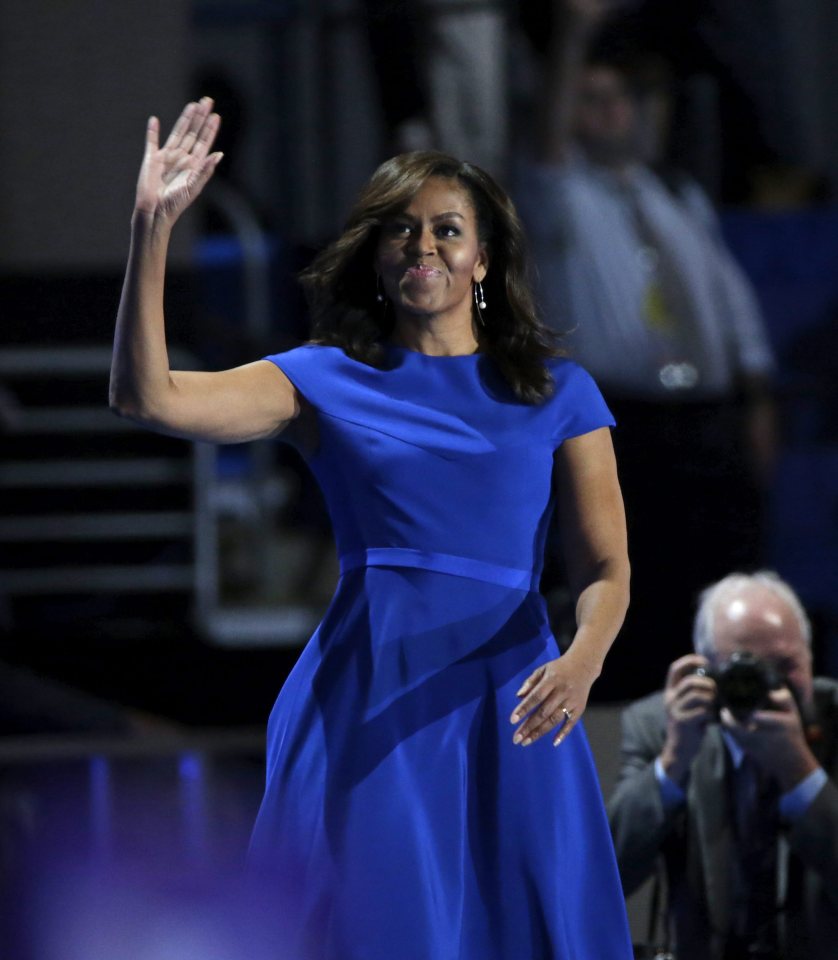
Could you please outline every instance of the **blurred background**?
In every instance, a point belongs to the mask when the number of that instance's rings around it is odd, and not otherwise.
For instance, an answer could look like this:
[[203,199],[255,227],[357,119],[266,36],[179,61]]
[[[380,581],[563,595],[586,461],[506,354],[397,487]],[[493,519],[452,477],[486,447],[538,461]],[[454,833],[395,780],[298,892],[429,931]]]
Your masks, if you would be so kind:
[[[508,184],[528,139],[552,24],[548,2],[500,0],[237,0],[6,0],[0,7],[0,444],[0,894],[24,917],[56,916],[53,924],[8,923],[16,958],[120,957],[125,930],[139,931],[143,889],[195,884],[191,868],[211,862],[227,873],[239,862],[260,797],[264,725],[278,689],[327,604],[338,570],[320,493],[293,451],[273,442],[215,449],[143,433],[108,412],[108,358],[146,119],[153,112],[167,129],[188,99],[211,95],[223,120],[218,146],[226,155],[202,202],[176,230],[166,291],[172,366],[215,370],[290,348],[307,337],[307,318],[295,275],[338,230],[356,192],[379,162],[398,150],[436,146],[479,163]],[[699,182],[720,210],[724,239],[755,288],[777,363],[772,389],[780,425],[779,452],[761,500],[760,565],[773,567],[794,586],[814,619],[816,672],[838,676],[838,6],[831,0],[637,0],[617,5],[603,41],[612,54],[637,65],[666,106],[665,158]],[[660,687],[667,662],[690,648],[688,635],[650,638],[654,653],[602,679],[589,723],[606,791],[616,764],[616,711],[621,702]],[[182,916],[166,916],[147,944],[134,938],[132,957],[222,957],[226,937],[241,944],[241,930],[196,937]],[[83,902],[100,866],[117,861],[133,879],[108,887],[108,905],[135,926],[85,927]],[[549,586],[560,631],[568,604],[560,583]],[[180,953],[164,951],[179,936]]]

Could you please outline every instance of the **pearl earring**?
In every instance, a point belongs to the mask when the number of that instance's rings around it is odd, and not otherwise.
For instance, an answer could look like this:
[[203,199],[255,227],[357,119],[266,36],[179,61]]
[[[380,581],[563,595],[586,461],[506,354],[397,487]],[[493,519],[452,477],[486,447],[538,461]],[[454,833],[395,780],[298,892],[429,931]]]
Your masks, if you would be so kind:
[[379,303],[383,303],[385,299],[383,288],[380,275],[376,275],[376,299]]
[[481,282],[475,280],[473,287],[474,299],[478,320],[481,326],[485,326],[485,322],[482,311],[487,307]]

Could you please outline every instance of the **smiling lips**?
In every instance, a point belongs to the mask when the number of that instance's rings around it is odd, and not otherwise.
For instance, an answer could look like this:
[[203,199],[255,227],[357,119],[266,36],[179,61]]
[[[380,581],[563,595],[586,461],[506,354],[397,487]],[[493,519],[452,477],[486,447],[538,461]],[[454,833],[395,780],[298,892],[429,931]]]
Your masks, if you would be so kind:
[[441,275],[441,271],[428,265],[419,264],[410,267],[405,271],[405,275],[412,278],[425,279],[429,279]]

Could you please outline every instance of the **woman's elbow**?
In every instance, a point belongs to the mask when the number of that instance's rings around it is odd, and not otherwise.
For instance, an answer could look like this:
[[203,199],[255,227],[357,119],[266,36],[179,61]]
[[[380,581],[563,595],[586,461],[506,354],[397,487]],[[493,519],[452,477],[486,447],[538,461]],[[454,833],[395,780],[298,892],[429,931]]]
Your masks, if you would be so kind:
[[124,383],[120,383],[119,379],[112,377],[109,386],[108,402],[110,410],[121,418],[136,421],[142,420],[143,411],[136,393],[128,388]]
[[112,383],[110,388],[108,401],[110,410],[118,417],[147,427],[155,427],[159,422],[159,418],[135,395],[131,392],[120,389]]
[[598,583],[607,585],[614,602],[621,609],[624,616],[629,607],[631,592],[630,586],[631,574],[630,564],[626,555],[620,555],[603,560],[596,571],[591,572],[587,585]]
[[589,582],[606,581],[610,583],[619,591],[625,593],[627,600],[630,593],[631,569],[629,559],[626,553],[620,552],[604,558],[593,564],[589,570],[586,578]]
[[621,571],[620,576],[624,583],[627,597],[630,597],[631,573],[631,564],[627,554],[621,558],[620,565]]
[[136,415],[136,405],[130,401],[128,397],[121,393],[112,382],[109,391],[108,401],[109,409],[116,415],[121,418],[130,419],[135,419]]
[[618,587],[626,610],[628,609],[631,597],[631,566],[628,556],[624,554],[619,559],[615,560],[613,578]]

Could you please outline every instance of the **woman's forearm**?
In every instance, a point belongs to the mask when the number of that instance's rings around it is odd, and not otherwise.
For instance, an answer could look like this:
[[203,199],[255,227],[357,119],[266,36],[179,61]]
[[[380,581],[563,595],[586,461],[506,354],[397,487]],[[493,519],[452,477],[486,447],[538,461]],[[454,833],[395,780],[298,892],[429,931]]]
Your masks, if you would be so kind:
[[518,690],[519,704],[513,711],[509,721],[520,725],[513,736],[513,742],[527,746],[560,724],[553,743],[556,747],[565,739],[585,709],[592,685],[600,675],[605,657],[622,623],[628,603],[628,562],[615,558],[593,566],[578,595],[577,610],[578,629],[567,653],[538,666]]
[[577,631],[568,653],[586,664],[597,677],[601,671],[605,658],[623,623],[629,602],[629,571],[627,562],[610,561],[605,563],[589,582],[579,593],[576,606]]
[[576,599],[577,632],[568,652],[594,678],[599,675],[605,658],[622,624],[628,606],[630,570],[626,538],[626,522],[610,431],[604,427],[563,442],[556,455],[559,520],[570,587]]
[[121,415],[145,422],[153,422],[162,412],[171,387],[164,317],[164,286],[166,258],[170,234],[170,227],[141,212],[135,212],[131,224],[131,243],[123,288],[117,315],[109,394],[111,408]]

